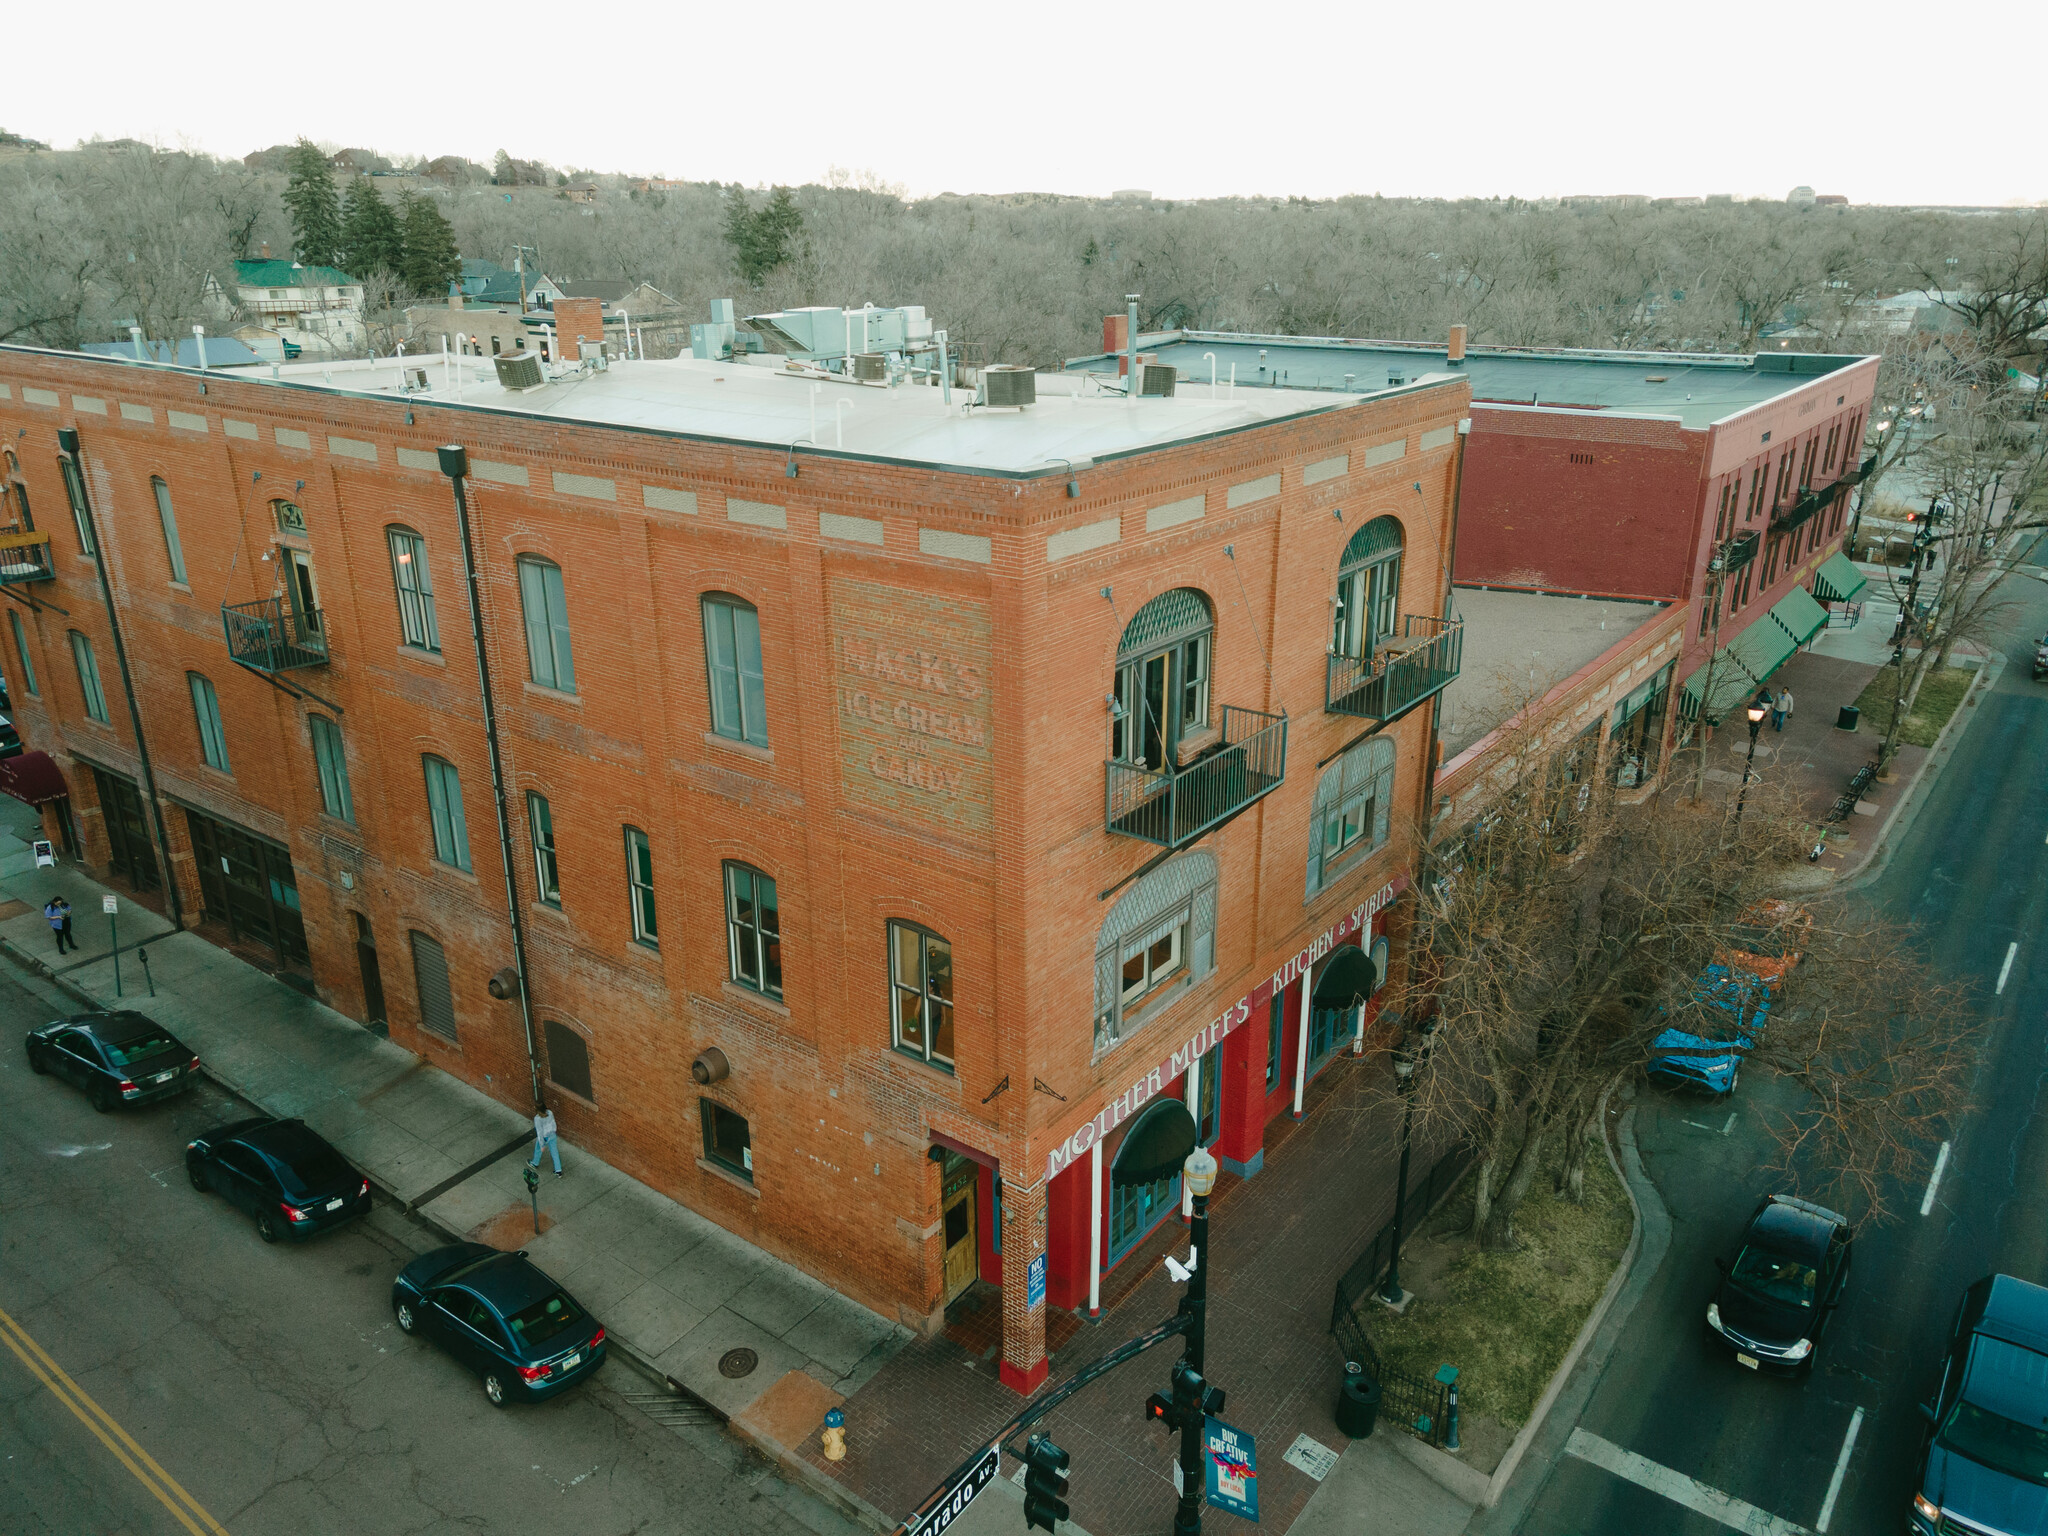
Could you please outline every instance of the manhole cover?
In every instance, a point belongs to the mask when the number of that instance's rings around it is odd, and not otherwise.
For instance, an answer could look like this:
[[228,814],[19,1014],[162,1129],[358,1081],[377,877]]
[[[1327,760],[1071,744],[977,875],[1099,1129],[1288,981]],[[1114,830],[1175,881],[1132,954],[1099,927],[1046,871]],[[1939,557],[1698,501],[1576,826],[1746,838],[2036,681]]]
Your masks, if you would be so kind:
[[740,1347],[728,1351],[720,1357],[718,1368],[721,1375],[730,1379],[739,1379],[748,1376],[758,1367],[758,1354],[751,1348]]

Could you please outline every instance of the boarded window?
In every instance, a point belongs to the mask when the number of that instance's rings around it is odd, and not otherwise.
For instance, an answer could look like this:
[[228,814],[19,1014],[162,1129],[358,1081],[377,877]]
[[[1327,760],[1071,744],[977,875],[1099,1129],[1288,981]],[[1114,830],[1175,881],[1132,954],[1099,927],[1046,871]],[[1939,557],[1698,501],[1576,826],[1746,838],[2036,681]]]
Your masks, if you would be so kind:
[[409,934],[417,983],[422,1027],[428,1032],[450,1042],[457,1039],[456,1020],[445,953],[439,941],[424,933],[413,931]]
[[594,1102],[591,1079],[588,1043],[581,1034],[556,1021],[545,1021],[543,1027],[550,1080],[558,1086],[586,1100]]

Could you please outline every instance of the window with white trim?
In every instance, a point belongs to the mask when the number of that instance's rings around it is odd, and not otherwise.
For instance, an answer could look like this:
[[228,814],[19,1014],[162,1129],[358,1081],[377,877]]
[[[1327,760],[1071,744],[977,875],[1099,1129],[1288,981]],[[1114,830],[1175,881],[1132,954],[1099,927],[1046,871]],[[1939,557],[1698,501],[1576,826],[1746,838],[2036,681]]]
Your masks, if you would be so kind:
[[950,943],[937,935],[908,923],[889,923],[892,1015],[892,1046],[917,1058],[950,1068],[954,1061],[954,976]]
[[1396,755],[1393,740],[1382,736],[1367,739],[1325,770],[1318,781],[1312,809],[1306,883],[1307,895],[1314,896],[1353,863],[1388,842]]
[[1150,1011],[1214,970],[1214,933],[1217,905],[1217,862],[1205,849],[1179,855],[1134,884],[1111,909],[1099,930],[1096,951],[1094,1049],[1097,1056],[1112,1048],[1150,1015]]

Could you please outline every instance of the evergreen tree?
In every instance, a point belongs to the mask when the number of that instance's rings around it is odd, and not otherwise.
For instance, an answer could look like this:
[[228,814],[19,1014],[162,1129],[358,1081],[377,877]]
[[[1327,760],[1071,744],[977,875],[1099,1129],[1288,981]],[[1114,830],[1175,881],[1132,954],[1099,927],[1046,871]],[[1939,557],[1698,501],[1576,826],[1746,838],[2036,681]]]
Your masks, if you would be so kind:
[[514,163],[505,149],[501,148],[495,154],[493,169],[493,183],[500,186],[508,186],[516,184],[518,178]]
[[430,199],[409,194],[402,200],[400,221],[403,241],[401,273],[410,291],[423,296],[445,296],[450,283],[461,274],[461,257],[452,225]]
[[342,232],[340,204],[326,157],[316,146],[302,138],[293,146],[288,158],[288,179],[284,199],[293,228],[298,260],[309,266],[335,266]]
[[350,183],[344,201],[340,248],[340,266],[357,277],[378,270],[403,271],[405,244],[397,215],[368,177],[358,177]]
[[775,186],[765,207],[754,211],[743,190],[735,185],[727,191],[725,237],[733,249],[736,272],[751,285],[758,285],[765,276],[788,259],[803,228],[802,216],[788,187]]

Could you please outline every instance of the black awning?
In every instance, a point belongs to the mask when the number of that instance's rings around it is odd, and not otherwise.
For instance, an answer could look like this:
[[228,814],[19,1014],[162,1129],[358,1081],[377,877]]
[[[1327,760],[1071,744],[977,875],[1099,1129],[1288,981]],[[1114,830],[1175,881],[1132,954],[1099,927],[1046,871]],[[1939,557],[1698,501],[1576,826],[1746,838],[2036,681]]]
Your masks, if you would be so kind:
[[1118,1187],[1149,1184],[1178,1175],[1196,1143],[1196,1126],[1187,1108],[1177,1099],[1158,1099],[1139,1115],[1125,1134],[1112,1164],[1111,1183]]
[[1357,945],[1346,945],[1338,950],[1315,985],[1311,1004],[1318,1008],[1351,1008],[1366,1002],[1374,992],[1378,977],[1372,959]]

